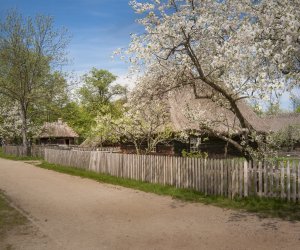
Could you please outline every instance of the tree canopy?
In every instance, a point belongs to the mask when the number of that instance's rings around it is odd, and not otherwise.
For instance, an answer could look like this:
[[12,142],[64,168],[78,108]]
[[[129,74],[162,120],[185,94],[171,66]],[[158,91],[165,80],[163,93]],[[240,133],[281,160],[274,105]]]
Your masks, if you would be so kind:
[[16,11],[10,11],[0,23],[0,93],[11,100],[10,105],[16,105],[20,115],[23,146],[28,147],[28,128],[29,110],[33,109],[37,105],[39,101],[45,99],[52,86],[51,78],[55,77],[53,70],[57,65],[63,63],[65,59],[65,51],[68,40],[65,30],[57,30],[53,28],[53,19],[48,16],[38,15],[34,18],[30,17],[24,17]]
[[[195,97],[201,99],[209,99],[233,113],[240,125],[240,138],[237,142],[233,137],[221,135],[210,126],[210,132],[230,143],[243,153],[249,154],[249,143],[258,140],[254,128],[244,115],[238,104],[249,98],[256,98],[263,100],[275,92],[279,94],[286,89],[298,83],[300,74],[300,44],[299,39],[300,19],[299,0],[285,0],[281,1],[271,0],[254,1],[250,0],[232,0],[226,1],[204,0],[173,0],[145,1],[141,2],[133,0],[131,4],[133,8],[142,17],[137,21],[144,26],[145,33],[132,35],[132,40],[125,54],[136,70],[143,73],[138,87],[140,92],[149,97],[165,94],[176,88],[181,88],[189,84]],[[198,116],[200,128],[210,124],[203,117]]]
[[122,115],[118,117],[114,117],[110,114],[105,115],[101,115],[96,118],[96,125],[93,129],[93,134],[99,138],[99,142],[103,143],[109,141],[115,142],[120,141],[127,143],[132,143],[134,146],[137,154],[143,153],[147,154],[152,153],[158,143],[164,143],[170,140],[172,135],[172,131],[170,123],[170,115],[164,102],[157,100],[141,102],[137,105],[136,103],[131,101],[133,97],[125,106],[123,110]]
[[101,69],[92,68],[87,74],[83,75],[82,79],[83,85],[78,91],[79,109],[82,122],[81,132],[84,137],[93,137],[94,135],[90,134],[94,131],[93,127],[97,125],[96,119],[102,116],[106,116],[107,115],[113,118],[119,117],[122,112],[122,107],[126,100],[127,92],[127,88],[119,84],[114,83],[117,77],[107,70]]
[[92,68],[89,73],[83,76],[83,80],[84,84],[79,90],[80,100],[82,105],[88,109],[93,116],[95,116],[99,113],[106,113],[106,109],[111,106],[112,102],[117,98],[115,97],[124,98],[126,94],[126,87],[119,84],[112,84],[118,78],[107,70],[101,69]]

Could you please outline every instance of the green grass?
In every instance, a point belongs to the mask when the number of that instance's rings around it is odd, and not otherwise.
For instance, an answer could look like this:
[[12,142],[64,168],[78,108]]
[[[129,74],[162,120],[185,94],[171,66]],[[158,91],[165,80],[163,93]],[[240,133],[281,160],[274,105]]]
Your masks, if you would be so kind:
[[9,231],[18,226],[23,225],[27,222],[27,221],[26,217],[25,217],[12,207],[9,204],[9,203],[1,191],[0,192],[0,238],[4,237],[5,234]]
[[239,198],[231,199],[218,196],[207,196],[194,190],[188,189],[179,189],[172,186],[166,186],[138,181],[124,178],[120,178],[105,174],[101,174],[80,169],[43,162],[37,166],[46,169],[54,170],[58,172],[91,179],[103,183],[107,183],[121,186],[159,195],[163,195],[170,196],[175,199],[192,202],[200,202],[200,203],[213,205],[224,208],[229,208],[242,210],[255,213],[263,217],[277,217],[288,220],[300,220],[300,204],[296,203],[291,203],[277,199],[271,199],[254,197],[248,198]]
[[[300,204],[296,203],[288,202],[279,199],[261,198],[257,197],[245,198],[237,198],[233,199],[217,196],[207,196],[194,190],[188,189],[179,189],[172,186],[166,186],[122,178],[115,177],[110,175],[97,173],[81,169],[63,166],[49,163],[42,161],[42,163],[36,165],[36,166],[66,174],[88,178],[102,183],[106,183],[121,186],[159,195],[164,195],[172,197],[172,198],[190,202],[196,202],[213,205],[224,208],[237,209],[255,213],[260,216],[267,217],[277,217],[288,220],[300,220]],[[3,158],[14,160],[39,160],[38,158],[26,157],[18,157],[6,156]],[[0,157],[3,157],[3,153],[0,150]]]

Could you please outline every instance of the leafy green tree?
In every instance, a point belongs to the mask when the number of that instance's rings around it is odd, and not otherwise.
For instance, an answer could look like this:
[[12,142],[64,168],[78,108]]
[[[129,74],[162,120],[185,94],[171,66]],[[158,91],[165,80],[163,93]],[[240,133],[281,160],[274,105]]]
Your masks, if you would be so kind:
[[45,121],[50,122],[55,121],[59,118],[61,118],[63,108],[70,102],[70,98],[68,92],[68,85],[66,80],[63,74],[59,72],[54,72],[49,75],[45,82],[43,98],[39,98],[35,100],[34,105],[31,105],[30,110],[29,108],[28,114],[34,122],[35,124],[42,125]]
[[65,49],[68,42],[65,30],[55,30],[53,27],[53,18],[48,16],[38,15],[34,18],[30,17],[24,17],[16,11],[10,11],[4,20],[0,22],[0,93],[10,99],[12,103],[17,103],[20,112],[20,116],[22,123],[21,127],[22,141],[24,147],[28,148],[28,122],[30,110],[39,105],[40,101],[45,99],[49,90],[49,78],[53,77],[52,71],[54,67],[65,61]]
[[73,101],[71,101],[61,109],[60,117],[66,122],[79,134],[81,138],[85,138],[89,136],[90,134],[90,130],[93,123],[93,120],[87,110],[85,109],[77,103]]
[[78,91],[80,103],[78,110],[79,119],[73,125],[78,126],[80,122],[81,126],[79,129],[84,137],[94,137],[94,128],[97,124],[96,120],[100,117],[108,115],[114,118],[120,117],[123,112],[123,105],[126,101],[127,88],[119,84],[113,84],[117,77],[107,70],[92,68],[89,73],[85,74],[82,79],[84,83],[82,87]]
[[117,77],[108,71],[107,70],[92,68],[91,71],[83,76],[84,85],[80,88],[79,93],[80,99],[83,106],[88,109],[94,119],[98,114],[104,114],[108,112],[114,112],[114,104],[115,98],[119,97],[123,98],[126,94],[126,87],[119,84],[113,84]]
[[42,100],[42,105],[44,108],[44,112],[46,117],[47,118],[43,120],[52,121],[56,120],[61,117],[61,110],[70,102],[70,98],[68,94],[68,85],[66,80],[64,76],[59,72],[54,72],[51,76],[47,82],[47,86],[48,90],[44,100]]

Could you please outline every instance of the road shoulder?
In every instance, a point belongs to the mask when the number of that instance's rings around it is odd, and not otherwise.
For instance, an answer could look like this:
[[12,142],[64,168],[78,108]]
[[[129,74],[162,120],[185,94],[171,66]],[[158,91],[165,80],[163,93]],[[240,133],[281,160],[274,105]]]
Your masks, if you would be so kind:
[[41,232],[37,226],[32,223],[26,215],[16,207],[14,205],[4,193],[0,189],[0,249],[7,249],[5,250],[14,249],[54,249],[57,247],[54,242]]

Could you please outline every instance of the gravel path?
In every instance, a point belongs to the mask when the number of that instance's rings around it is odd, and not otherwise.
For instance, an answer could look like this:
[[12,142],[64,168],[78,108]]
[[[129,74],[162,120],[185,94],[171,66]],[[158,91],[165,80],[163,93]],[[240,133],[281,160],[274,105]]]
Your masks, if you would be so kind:
[[[44,237],[40,247],[34,249],[172,249],[300,249],[300,222],[295,223],[274,219],[263,219],[251,214],[230,210],[226,210],[212,206],[177,201],[170,198],[155,195],[116,186],[98,183],[94,181],[46,170],[24,163],[0,159],[0,187],[11,200],[13,204],[24,212],[34,225]],[[22,246],[26,249],[33,249],[29,247]]]

